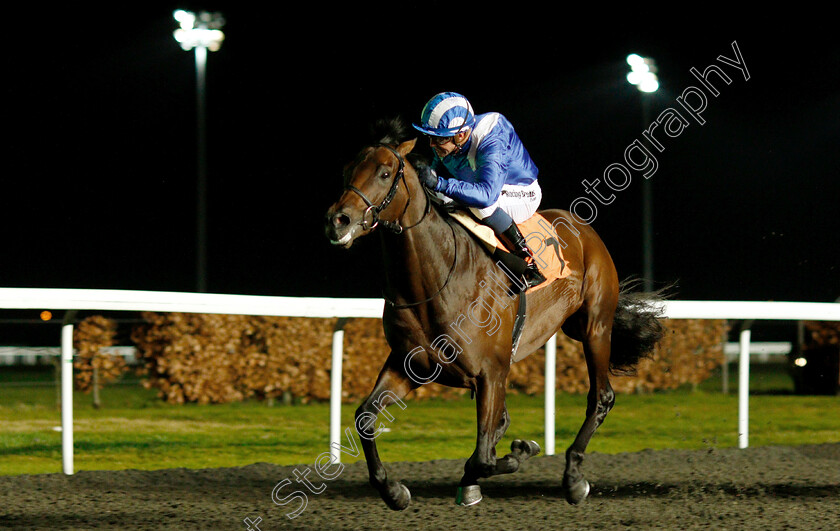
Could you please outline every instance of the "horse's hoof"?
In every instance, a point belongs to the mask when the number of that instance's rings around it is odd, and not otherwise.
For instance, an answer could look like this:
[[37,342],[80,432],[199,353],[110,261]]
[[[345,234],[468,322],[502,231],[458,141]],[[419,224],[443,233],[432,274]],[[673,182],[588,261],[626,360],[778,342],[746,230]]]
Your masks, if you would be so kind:
[[511,442],[511,451],[514,452],[518,450],[529,457],[533,457],[537,455],[541,452],[541,447],[536,441],[530,440],[526,441],[517,439]]
[[588,481],[583,478],[576,483],[568,488],[566,491],[566,499],[569,504],[576,505],[584,501],[588,496],[590,492],[590,485]]
[[409,489],[401,483],[395,483],[398,490],[396,494],[385,500],[390,509],[400,511],[406,509],[410,503],[411,497]]
[[480,486],[476,484],[477,485],[458,486],[455,503],[462,506],[470,506],[479,503],[483,498],[480,490]]

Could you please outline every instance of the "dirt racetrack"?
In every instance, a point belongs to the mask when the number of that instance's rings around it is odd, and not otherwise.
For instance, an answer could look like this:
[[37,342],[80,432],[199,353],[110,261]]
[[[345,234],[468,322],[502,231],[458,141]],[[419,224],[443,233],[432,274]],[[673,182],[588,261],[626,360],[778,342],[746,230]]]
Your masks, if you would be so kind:
[[297,499],[282,507],[272,502],[272,489],[286,478],[294,482],[280,489],[278,500],[304,486],[295,482],[294,470],[313,466],[283,467],[263,463],[239,468],[195,470],[173,469],[155,471],[79,472],[71,477],[60,474],[0,477],[0,529],[54,530],[58,529],[247,530],[246,518],[255,523],[250,530],[299,529],[687,529],[813,529],[840,530],[840,443],[795,447],[773,447],[695,451],[648,451],[619,455],[589,454],[583,467],[593,485],[591,497],[578,507],[564,502],[560,483],[564,462],[563,455],[532,458],[515,474],[482,480],[483,502],[473,507],[454,506],[455,488],[463,467],[463,459],[412,463],[386,463],[391,478],[400,479],[413,491],[411,504],[404,512],[389,511],[368,483],[364,462],[347,465],[334,480],[323,482],[312,469],[307,477],[315,487],[327,486],[319,495],[309,493],[307,507],[293,520],[284,515],[300,505]]

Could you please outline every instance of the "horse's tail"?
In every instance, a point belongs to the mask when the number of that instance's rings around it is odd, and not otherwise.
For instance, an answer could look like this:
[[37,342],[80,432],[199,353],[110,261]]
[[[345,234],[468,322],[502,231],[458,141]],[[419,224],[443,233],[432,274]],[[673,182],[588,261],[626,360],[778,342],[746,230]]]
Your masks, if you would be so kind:
[[652,292],[638,292],[634,291],[640,281],[630,279],[622,282],[620,286],[619,298],[612,328],[611,344],[610,370],[613,374],[624,375],[632,375],[638,363],[643,359],[651,356],[656,345],[666,333],[661,321],[664,310],[658,303],[665,299],[671,286]]

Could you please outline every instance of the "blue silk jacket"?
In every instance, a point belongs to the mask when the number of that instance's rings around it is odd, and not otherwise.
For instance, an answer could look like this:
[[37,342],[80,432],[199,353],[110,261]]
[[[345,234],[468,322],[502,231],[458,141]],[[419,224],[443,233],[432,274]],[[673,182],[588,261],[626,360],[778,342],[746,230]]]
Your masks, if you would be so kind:
[[440,160],[436,154],[431,166],[439,176],[438,184],[435,190],[468,207],[484,208],[497,202],[504,184],[529,185],[537,179],[538,169],[516,133],[511,123],[500,113],[485,113],[477,116],[475,126],[469,139],[461,148],[459,152],[451,154]]

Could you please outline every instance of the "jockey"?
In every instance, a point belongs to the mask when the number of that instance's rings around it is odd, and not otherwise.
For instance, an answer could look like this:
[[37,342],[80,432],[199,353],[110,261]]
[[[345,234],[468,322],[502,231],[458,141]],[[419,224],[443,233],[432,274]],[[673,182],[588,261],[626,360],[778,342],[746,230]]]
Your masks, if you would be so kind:
[[469,101],[459,93],[445,92],[433,96],[422,109],[420,124],[412,124],[414,128],[427,135],[435,156],[431,166],[417,168],[421,184],[469,208],[481,223],[490,227],[509,251],[525,261],[524,281],[527,288],[539,285],[547,279],[538,271],[532,252],[516,224],[525,221],[535,213],[541,201],[541,190],[537,180],[538,170],[511,124],[503,115],[493,112],[476,116]]

